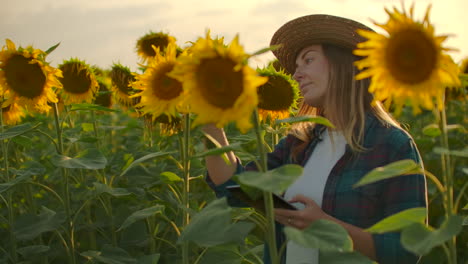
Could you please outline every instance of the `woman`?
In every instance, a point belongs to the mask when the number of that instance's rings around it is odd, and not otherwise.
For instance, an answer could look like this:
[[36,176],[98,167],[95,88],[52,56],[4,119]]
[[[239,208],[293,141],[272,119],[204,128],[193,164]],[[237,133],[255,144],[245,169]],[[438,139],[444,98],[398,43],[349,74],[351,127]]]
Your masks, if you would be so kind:
[[[422,165],[418,151],[412,139],[384,109],[379,102],[372,102],[373,98],[368,92],[369,80],[356,81],[354,77],[358,72],[353,63],[361,58],[351,55],[357,44],[365,40],[356,33],[357,29],[371,29],[355,21],[328,15],[309,15],[292,20],[277,30],[271,41],[272,45],[282,44],[280,48],[273,52],[286,71],[290,72],[299,84],[303,99],[299,113],[305,115],[322,115],[336,125],[334,129],[311,123],[302,123],[293,127],[268,156],[268,170],[290,163],[303,165],[304,174],[286,190],[285,198],[301,206],[299,211],[275,209],[275,218],[281,225],[304,229],[318,219],[325,219],[338,223],[346,229],[352,239],[356,251],[380,263],[416,263],[418,258],[405,250],[400,243],[400,234],[396,232],[376,235],[363,231],[388,216],[410,208],[427,206],[426,182],[424,175],[418,174],[396,177],[358,188],[351,187],[372,169],[400,160],[411,159]],[[206,179],[219,196],[229,195],[225,188],[232,183],[231,176],[244,170],[256,170],[254,163],[250,163],[244,169],[231,151],[227,156],[232,163],[226,164],[220,156],[207,157],[206,162],[209,175]],[[292,264],[301,263],[318,263],[318,250],[302,247],[290,241],[287,245],[282,263]],[[212,125],[206,125],[203,130],[223,145],[228,144],[224,131]]]

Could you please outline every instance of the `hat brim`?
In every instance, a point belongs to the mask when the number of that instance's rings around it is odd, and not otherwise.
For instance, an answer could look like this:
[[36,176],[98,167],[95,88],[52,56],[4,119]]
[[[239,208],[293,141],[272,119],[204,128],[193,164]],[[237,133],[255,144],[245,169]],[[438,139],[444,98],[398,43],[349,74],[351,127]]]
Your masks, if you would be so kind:
[[356,29],[363,29],[373,31],[372,29],[356,21],[336,16],[320,14],[315,14],[297,18],[286,23],[276,31],[271,40],[270,45],[280,45],[279,49],[273,50],[274,54],[288,73],[293,74],[296,66],[296,57],[302,49],[308,46],[316,44],[330,44],[351,50],[355,49],[357,44],[366,40],[365,38],[356,33]]

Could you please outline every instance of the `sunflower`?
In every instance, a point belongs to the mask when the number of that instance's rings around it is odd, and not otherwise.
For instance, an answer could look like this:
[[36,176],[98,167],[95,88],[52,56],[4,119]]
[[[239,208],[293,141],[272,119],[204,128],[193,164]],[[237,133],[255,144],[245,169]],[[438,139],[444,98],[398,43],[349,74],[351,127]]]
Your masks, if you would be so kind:
[[154,58],[149,60],[149,63],[144,73],[136,76],[136,80],[131,86],[136,90],[141,91],[130,97],[141,97],[141,102],[135,106],[140,108],[138,109],[146,114],[148,113],[155,117],[166,114],[170,117],[176,115],[176,111],[182,100],[183,89],[181,82],[167,75],[167,73],[171,72],[176,64],[176,45],[172,43],[167,46],[164,56],[161,52],[159,48],[155,48],[155,54]]
[[121,104],[125,106],[133,106],[136,102],[136,98],[130,98],[135,92],[131,86],[131,85],[135,80],[135,74],[131,72],[129,68],[120,64],[113,64],[110,74],[111,80],[111,89],[113,92],[116,100]]
[[467,57],[465,58],[464,58],[460,64],[460,72],[463,74],[468,74],[468,57]]
[[290,75],[285,73],[284,70],[277,71],[273,61],[268,67],[261,69],[257,69],[258,74],[261,76],[268,77],[268,82],[258,87],[258,95],[259,99],[258,108],[259,116],[261,120],[268,120],[273,121],[277,119],[283,119],[289,117],[292,111],[297,108],[297,101],[299,97],[299,91],[297,82],[292,79]]
[[59,79],[63,85],[62,95],[65,105],[76,103],[89,103],[93,101],[96,92],[99,86],[93,71],[86,63],[78,59],[72,59],[63,62],[59,67],[63,74],[63,77]]
[[372,77],[369,91],[374,93],[376,100],[381,101],[385,100],[386,107],[393,103],[396,109],[396,113],[400,112],[402,107],[407,101],[411,102],[414,114],[420,112],[420,107],[427,109],[433,109],[435,100],[438,107],[442,107],[445,86],[459,86],[458,71],[457,66],[445,52],[451,49],[442,47],[442,43],[446,40],[448,36],[435,36],[434,29],[429,20],[430,5],[426,11],[423,21],[414,21],[413,16],[413,6],[408,14],[403,7],[401,12],[394,7],[394,13],[386,9],[389,19],[386,24],[373,23],[386,31],[388,36],[373,32],[358,29],[359,34],[369,40],[358,44],[355,55],[368,57],[356,62],[356,66],[363,71],[357,75],[356,80]]
[[205,38],[199,38],[190,49],[190,53],[179,57],[180,62],[169,75],[181,81],[187,93],[187,103],[191,111],[197,115],[193,125],[209,123],[215,123],[218,127],[222,127],[230,121],[235,121],[238,128],[244,133],[252,126],[250,122],[251,114],[258,103],[257,87],[265,83],[268,78],[258,76],[255,70],[246,65],[246,61],[249,57],[238,43],[238,36],[236,36],[228,46],[224,45],[220,39],[211,39],[209,31],[208,31]]
[[12,102],[12,103],[8,105],[4,104],[2,107],[2,121],[4,125],[15,125],[19,122],[20,122],[21,118],[25,116],[25,111],[23,107],[22,107],[18,104],[14,102]]
[[98,85],[99,83],[99,88],[96,96],[93,103],[105,107],[110,108],[112,105],[112,92],[109,91],[108,86],[105,81],[104,81],[101,79],[97,79]]
[[173,135],[182,130],[182,120],[180,116],[178,115],[174,116],[170,116],[163,114],[159,116],[155,118],[154,117],[154,122],[159,123],[160,127],[160,131],[162,135],[169,136]]
[[19,46],[18,50],[12,40],[6,39],[6,44],[0,52],[0,85],[2,94],[6,93],[10,94],[4,105],[9,105],[13,102],[25,107],[30,111],[47,112],[52,108],[48,105],[48,101],[54,103],[58,101],[54,89],[63,87],[57,78],[61,76],[61,71],[50,66],[44,60],[46,53],[38,49],[34,49],[30,46],[24,49]]
[[175,44],[176,40],[175,38],[165,33],[161,32],[155,33],[156,32],[151,32],[138,39],[136,47],[137,53],[141,58],[143,63],[145,63],[151,58],[156,57],[156,50],[152,47],[159,48],[160,52],[164,54],[166,50],[166,47],[170,44]]

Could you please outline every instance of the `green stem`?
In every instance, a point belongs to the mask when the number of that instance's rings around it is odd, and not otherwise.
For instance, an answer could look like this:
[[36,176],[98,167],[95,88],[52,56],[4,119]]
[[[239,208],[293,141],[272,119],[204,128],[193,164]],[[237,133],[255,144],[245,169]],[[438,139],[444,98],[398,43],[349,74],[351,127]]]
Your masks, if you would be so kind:
[[[17,249],[16,237],[14,233],[13,226],[14,220],[15,222],[12,190],[7,191],[8,220],[9,227],[11,258],[15,264],[18,260],[17,252],[16,247]],[[4,178],[7,183],[8,182],[13,179],[10,179],[9,170],[7,145],[2,138],[1,143],[4,165],[4,173],[5,171]],[[4,133],[3,114],[3,104],[4,98],[2,95],[0,102],[0,131],[2,135]]]
[[[265,206],[267,226],[266,231],[267,229],[266,235],[271,261],[272,264],[279,264],[279,260],[276,242],[275,222],[274,218],[272,193],[270,192],[264,191],[263,194]],[[255,109],[253,117],[254,117],[254,127],[257,139],[258,153],[260,156],[260,167],[258,168],[260,172],[266,172],[267,168],[267,161],[266,154],[264,151],[264,139],[261,134],[260,122],[258,115],[258,111],[259,110]]]
[[95,135],[96,141],[96,146],[99,150],[100,148],[100,144],[98,134],[98,126],[96,118],[96,115],[94,110],[90,110],[91,112],[93,123],[94,137]]
[[150,116],[144,115],[143,117],[147,134],[149,148],[152,148],[154,143],[153,142],[153,124],[152,117]]
[[[70,202],[69,183],[69,178],[67,174],[67,170],[62,167],[61,169],[63,180],[63,189],[65,201],[65,208],[67,219],[67,226],[69,241],[68,240],[69,246],[69,250],[68,255],[70,263],[75,264],[76,262],[75,256],[74,233],[74,227],[72,219]],[[57,103],[53,103],[53,107],[55,124],[57,136],[58,148],[58,154],[63,155],[64,150],[62,134],[62,130],[60,124],[59,116],[58,107]]]
[[[189,114],[184,114],[183,140],[183,145],[181,149],[182,150],[183,170],[183,175],[184,183],[182,195],[182,199],[183,205],[185,209],[183,213],[183,230],[188,225],[190,220],[189,211],[189,197],[190,185],[189,180],[190,176],[189,172],[190,168],[189,151],[190,129],[190,118]],[[189,264],[189,245],[187,240],[182,243],[182,258],[183,264]]]
[[[446,210],[445,214],[447,219],[454,214],[454,200],[453,193],[454,195],[453,186],[453,171],[451,165],[450,155],[443,152],[441,155],[442,168],[445,185],[445,197],[444,201]],[[440,129],[442,133],[441,138],[441,143],[443,148],[448,151],[450,148],[448,139],[447,120],[446,116],[445,105],[442,105],[440,112]],[[448,241],[449,255],[449,263],[457,264],[456,241],[456,236]]]

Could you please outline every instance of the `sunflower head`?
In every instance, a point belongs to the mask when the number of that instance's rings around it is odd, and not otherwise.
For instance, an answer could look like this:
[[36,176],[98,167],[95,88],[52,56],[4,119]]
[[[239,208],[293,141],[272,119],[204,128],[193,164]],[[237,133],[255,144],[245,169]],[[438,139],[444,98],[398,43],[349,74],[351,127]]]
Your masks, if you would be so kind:
[[165,52],[166,48],[169,44],[175,44],[176,40],[174,37],[162,32],[151,32],[138,39],[136,46],[137,54],[139,55],[143,62],[145,62],[149,59],[155,56],[156,54],[155,48],[159,48],[160,52],[163,53]]
[[246,64],[249,55],[245,53],[236,36],[229,45],[224,45],[222,39],[212,39],[208,31],[205,38],[199,38],[190,48],[186,55],[182,55],[178,58],[178,62],[170,76],[182,81],[184,89],[187,93],[186,103],[191,111],[197,115],[194,124],[214,123],[220,128],[229,122],[235,121],[239,129],[244,132],[251,127],[250,119],[253,109],[258,105],[257,87],[265,83],[268,78],[259,76],[255,71]]
[[159,124],[160,126],[160,130],[162,135],[170,136],[177,133],[182,130],[182,120],[179,115],[171,116],[165,115],[167,114],[163,114],[159,116],[155,118],[154,117],[154,122]]
[[110,74],[111,82],[111,88],[116,100],[121,104],[125,106],[131,106],[135,105],[135,100],[129,97],[132,95],[136,92],[130,85],[135,81],[135,74],[131,72],[129,68],[118,63],[114,63],[111,70]]
[[97,90],[96,96],[93,103],[99,105],[109,108],[112,106],[112,92],[110,91],[109,90],[108,86],[105,81],[98,77],[97,81],[99,85],[98,92]]
[[280,63],[278,59],[276,59],[274,60],[270,62],[269,61],[268,67],[272,67],[278,72],[285,72],[285,69],[284,68]]
[[2,119],[3,125],[15,125],[21,121],[21,120],[25,115],[25,111],[23,107],[22,107],[18,104],[14,102],[8,105],[4,104],[3,103],[2,110]]
[[369,40],[358,44],[355,54],[366,58],[356,62],[356,66],[363,71],[356,76],[357,80],[371,77],[371,85],[368,90],[374,93],[375,100],[384,101],[387,106],[391,104],[395,105],[397,114],[406,102],[410,102],[415,113],[419,112],[421,107],[427,109],[432,109],[435,105],[442,106],[445,86],[459,86],[458,71],[457,66],[445,52],[451,50],[441,46],[448,36],[436,36],[432,25],[429,20],[430,5],[422,21],[418,21],[413,18],[413,6],[408,13],[403,6],[402,11],[394,8],[393,12],[386,9],[389,19],[386,24],[374,23],[386,31],[386,35],[358,29],[359,34]]
[[271,62],[268,67],[261,69],[257,69],[258,74],[268,78],[268,81],[264,84],[258,87],[258,95],[259,99],[258,108],[260,119],[273,121],[277,119],[283,119],[289,117],[292,111],[297,108],[297,101],[299,97],[299,91],[297,82],[292,79],[290,75],[285,73],[284,70],[277,71]]
[[75,58],[69,60],[65,60],[61,65],[60,63],[59,68],[62,72],[64,76],[59,79],[62,84],[63,84],[62,97],[64,100],[64,104],[67,105],[74,103],[91,103],[99,86],[94,73],[90,66],[85,63],[85,62]]
[[468,57],[462,60],[460,64],[459,70],[460,74],[461,85],[457,87],[447,87],[446,92],[446,100],[451,100],[466,101],[468,94]]
[[26,107],[29,111],[46,112],[50,110],[49,102],[57,102],[57,98],[54,89],[63,87],[57,78],[61,76],[61,71],[52,67],[45,61],[46,53],[40,50],[30,47],[25,48],[19,47],[18,50],[12,40],[6,39],[6,44],[0,52],[0,91],[2,94],[9,93],[9,97],[6,103],[8,105],[14,101],[19,105]]
[[182,83],[172,77],[168,76],[168,73],[171,72],[176,64],[177,48],[174,43],[171,43],[167,46],[165,54],[159,48],[155,48],[156,54],[149,62],[144,73],[140,75],[136,75],[136,81],[132,83],[132,87],[139,92],[130,97],[140,97],[141,100],[137,106],[139,110],[146,114],[150,114],[154,116],[159,116],[163,114],[170,116],[175,116],[183,97],[183,90]]

